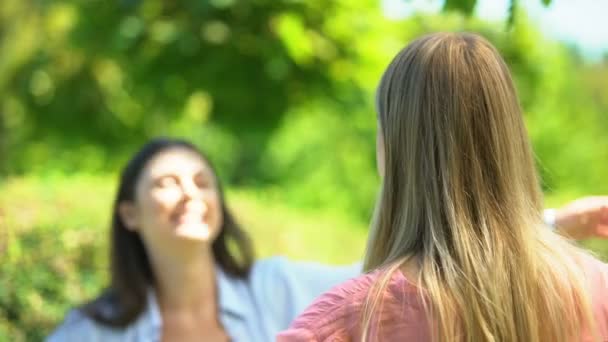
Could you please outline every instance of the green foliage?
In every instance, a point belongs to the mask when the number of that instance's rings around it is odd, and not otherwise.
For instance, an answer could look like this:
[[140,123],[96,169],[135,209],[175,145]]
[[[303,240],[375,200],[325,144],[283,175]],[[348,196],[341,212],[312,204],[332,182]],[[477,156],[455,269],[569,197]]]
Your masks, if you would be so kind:
[[[328,71],[334,62],[351,58],[347,40],[334,38],[328,22],[345,5],[340,2],[253,1],[175,2],[147,1],[29,1],[4,1],[0,9],[4,62],[0,67],[0,106],[5,123],[4,150],[5,172],[22,173],[30,170],[30,160],[46,160],[62,151],[77,152],[83,146],[104,146],[95,154],[103,159],[137,145],[151,136],[179,132],[183,122],[199,126],[211,124],[238,137],[240,142],[233,155],[239,170],[249,170],[244,176],[238,172],[233,175],[236,181],[246,176],[255,176],[259,152],[287,109],[321,92],[327,93],[332,80]],[[84,166],[102,170],[115,166],[94,160]],[[70,170],[76,161],[66,159],[64,169]]]
[[[443,9],[446,10],[457,10],[462,12],[468,15],[472,14],[473,11],[477,2],[477,0],[446,0],[444,3]],[[516,0],[511,0],[511,4],[512,3]]]
[[518,7],[518,0],[511,0],[509,6],[508,11],[508,15],[507,22],[509,27],[511,27],[514,23],[516,14]]
[[[466,15],[471,15],[473,12],[477,3],[477,0],[444,0],[443,10],[446,11],[455,10],[463,13]],[[510,0],[508,8],[507,23],[509,27],[513,26],[517,12],[519,0]],[[540,0],[544,6],[548,6],[551,4],[552,0]]]
[[[106,236],[116,171],[138,146],[154,135],[176,135],[188,138],[210,154],[223,181],[229,184],[229,202],[252,235],[261,256],[280,254],[329,262],[349,262],[360,258],[376,190],[374,92],[382,71],[400,48],[419,35],[436,31],[476,31],[496,45],[512,70],[550,205],[557,205],[581,195],[608,193],[608,126],[608,60],[589,65],[570,50],[543,37],[512,1],[511,18],[518,17],[507,30],[504,23],[488,23],[462,14],[472,13],[476,0],[445,1],[446,12],[438,15],[416,15],[396,22],[384,18],[376,1],[213,0],[197,2],[72,0],[0,0],[0,170],[7,179],[0,182],[0,341],[40,340],[63,316],[67,309],[98,293],[107,278]],[[607,244],[591,241],[588,246],[608,257]]]
[[6,239],[4,249],[0,256],[0,335],[10,336],[10,341],[24,341],[41,340],[56,323],[57,318],[65,314],[66,304],[92,295],[105,280],[107,265],[105,258],[105,239],[100,239],[95,228],[105,225],[110,204],[109,197],[111,188],[105,187],[94,178],[85,177],[78,179],[72,179],[68,188],[57,178],[27,182],[12,180],[3,184],[0,202],[6,216],[0,223],[0,228]]
[[[0,5],[0,132],[0,171],[7,173],[31,172],[34,159],[38,168],[86,169],[100,171],[115,170],[117,163],[115,156],[122,156],[149,137],[161,134],[177,134],[195,137],[195,132],[183,132],[184,121],[191,126],[213,125],[216,130],[238,137],[239,143],[232,148],[233,172],[227,175],[232,181],[243,183],[252,178],[264,179],[261,152],[289,109],[324,94],[335,92],[336,80],[352,71],[352,60],[365,59],[370,52],[361,53],[358,41],[364,41],[384,27],[377,1],[248,1],[174,2],[148,1],[58,1],[10,0]],[[471,14],[477,0],[447,0],[444,8]],[[341,83],[340,88],[351,87],[351,94],[368,85]]]

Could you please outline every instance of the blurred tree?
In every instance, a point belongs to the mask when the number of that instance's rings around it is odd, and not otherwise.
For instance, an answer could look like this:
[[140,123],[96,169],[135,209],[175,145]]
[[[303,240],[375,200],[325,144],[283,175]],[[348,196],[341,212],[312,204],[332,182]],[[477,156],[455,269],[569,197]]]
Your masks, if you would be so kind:
[[[512,69],[539,158],[546,189],[598,183],[598,176],[591,177],[579,168],[580,161],[603,155],[598,149],[606,140],[596,128],[606,105],[602,100],[587,100],[588,83],[594,83],[594,99],[601,98],[602,78],[578,76],[585,64],[560,45],[548,42],[529,22],[521,10],[516,23],[509,29],[467,16],[477,1],[445,1],[445,13],[387,20],[377,0],[354,1],[220,0],[187,2],[74,0],[12,0],[0,2],[0,107],[4,173],[115,170],[128,154],[148,137],[161,134],[184,135],[204,147],[218,165],[223,178],[235,185],[258,181],[282,186],[299,203],[310,205],[342,204],[349,212],[358,212],[365,218],[375,188],[373,139],[375,130],[373,94],[378,78],[390,59],[405,43],[427,32],[471,30],[483,34],[498,47]],[[572,124],[573,113],[577,113],[578,124]],[[607,168],[599,167],[593,172],[598,175]],[[581,136],[574,144],[565,140]],[[567,152],[556,155],[556,148]]]
[[[0,3],[0,71],[1,159],[11,163],[1,163],[0,171],[20,173],[34,169],[33,160],[42,168],[41,160],[65,161],[65,169],[114,167],[106,161],[150,136],[161,134],[186,133],[189,125],[201,127],[206,124],[237,138],[227,142],[218,141],[221,134],[198,130],[198,136],[212,136],[208,141],[231,147],[223,150],[230,165],[231,180],[237,183],[249,178],[263,179],[259,164],[260,154],[288,108],[306,102],[320,94],[345,94],[356,100],[360,83],[339,82],[339,76],[358,55],[354,43],[380,22],[379,1],[305,1],[277,0],[243,1],[223,0],[172,2],[149,0],[78,1],[74,0],[11,0]],[[477,0],[446,0],[443,7],[447,11],[456,10],[470,15]],[[513,10],[518,0],[511,0]]]
[[[171,133],[170,127],[181,120],[197,126],[210,122],[238,136],[236,180],[247,174],[255,174],[256,162],[271,133],[288,107],[306,100],[316,93],[328,93],[332,85],[328,70],[334,61],[351,58],[349,42],[326,33],[324,26],[345,5],[340,2],[250,1],[223,0],[176,2],[152,1],[29,1],[5,1],[0,6],[3,62],[0,66],[0,102],[9,135],[11,172],[24,172],[31,157],[48,158],[60,147],[103,146],[102,152],[113,153],[153,135]],[[374,1],[360,2],[361,8],[377,6]],[[30,146],[40,147],[24,152]],[[21,131],[13,137],[13,129]],[[31,145],[21,146],[26,140]]]
[[[477,0],[444,0],[443,10],[456,10],[464,13],[468,15],[472,14],[476,4],[477,4]],[[514,23],[516,16],[518,8],[519,0],[509,0],[508,14],[507,18],[507,22],[510,27]],[[552,0],[540,0],[544,6],[548,6],[551,4]]]

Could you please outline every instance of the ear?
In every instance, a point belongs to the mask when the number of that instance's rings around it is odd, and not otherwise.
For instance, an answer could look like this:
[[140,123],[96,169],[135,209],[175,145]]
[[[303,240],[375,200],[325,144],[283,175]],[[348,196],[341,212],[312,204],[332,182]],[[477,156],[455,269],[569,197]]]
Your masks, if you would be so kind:
[[137,211],[135,206],[133,202],[128,201],[124,201],[119,204],[118,208],[118,212],[124,224],[127,229],[133,231],[137,231],[138,222],[138,218]]

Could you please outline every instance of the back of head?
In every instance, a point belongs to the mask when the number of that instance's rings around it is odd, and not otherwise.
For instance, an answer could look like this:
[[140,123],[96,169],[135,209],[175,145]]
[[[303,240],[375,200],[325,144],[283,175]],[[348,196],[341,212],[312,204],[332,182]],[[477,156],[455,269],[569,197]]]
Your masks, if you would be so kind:
[[[465,33],[439,33],[418,38],[398,54],[383,75],[377,94],[379,127],[383,140],[385,162],[381,194],[377,205],[366,257],[366,270],[388,265],[399,266],[407,259],[419,261],[420,271],[418,282],[430,303],[427,308],[436,323],[436,337],[440,340],[487,341],[568,341],[581,333],[583,317],[589,317],[584,278],[575,258],[579,251],[541,225],[542,198],[532,153],[513,82],[507,66],[494,47],[481,36]],[[573,312],[582,312],[578,320],[570,317]]]

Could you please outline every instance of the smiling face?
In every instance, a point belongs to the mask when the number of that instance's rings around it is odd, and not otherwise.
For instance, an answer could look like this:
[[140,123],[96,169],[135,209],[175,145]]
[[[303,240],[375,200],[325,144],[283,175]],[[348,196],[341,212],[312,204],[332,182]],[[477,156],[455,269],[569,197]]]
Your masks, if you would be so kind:
[[137,231],[144,241],[147,247],[173,245],[177,242],[197,242],[210,245],[220,232],[223,220],[220,196],[217,180],[207,162],[198,154],[185,148],[173,148],[162,152],[148,162],[142,172],[136,184],[134,202],[123,202],[120,206],[121,215],[128,229]]

